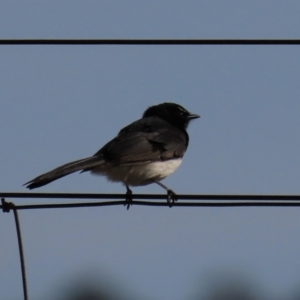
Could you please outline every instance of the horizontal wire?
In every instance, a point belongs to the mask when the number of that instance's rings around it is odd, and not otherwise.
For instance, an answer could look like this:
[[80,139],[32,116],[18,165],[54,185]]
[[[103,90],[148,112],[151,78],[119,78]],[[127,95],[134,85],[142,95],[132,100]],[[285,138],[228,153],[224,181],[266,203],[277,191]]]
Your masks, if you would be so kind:
[[[188,203],[190,202],[183,203],[177,203],[172,204],[172,207],[295,207],[300,206],[300,202],[221,202],[206,202]],[[108,202],[101,202],[79,203],[74,203],[52,204],[45,204],[23,205],[15,205],[15,209],[20,210],[44,209],[59,208],[70,208],[93,207],[107,206],[128,205],[123,201],[110,201]],[[165,202],[160,202],[138,201],[132,201],[129,205],[148,206],[161,206],[170,207],[169,203]],[[1,210],[2,209],[3,205],[0,205]]]
[[[106,193],[45,193],[23,192],[0,192],[0,197],[9,198],[30,198],[65,199],[125,199],[126,196],[124,194]],[[239,194],[241,195],[233,194],[224,195],[216,194],[176,194],[179,200],[237,200],[244,201],[248,200],[265,201],[300,201],[300,195],[251,195]],[[132,199],[160,200],[166,200],[166,194],[132,194]]]
[[[178,200],[200,200],[201,202],[176,202],[171,206],[186,207],[293,207],[300,206],[300,195],[211,195],[177,195]],[[4,198],[27,198],[66,199],[116,199],[114,200],[124,199],[125,200],[119,201],[87,202],[83,203],[66,203],[44,204],[14,205],[19,210],[32,209],[68,208],[108,206],[126,205],[124,194],[95,194],[73,193],[18,193],[0,192],[0,196],[4,201]],[[146,206],[169,206],[166,200],[166,195],[152,194],[133,194],[132,199],[159,200],[164,200],[163,202],[145,201],[141,201],[133,200],[131,204],[133,205]],[[2,204],[0,208],[5,208]]]
[[0,39],[0,45],[300,45],[300,39]]

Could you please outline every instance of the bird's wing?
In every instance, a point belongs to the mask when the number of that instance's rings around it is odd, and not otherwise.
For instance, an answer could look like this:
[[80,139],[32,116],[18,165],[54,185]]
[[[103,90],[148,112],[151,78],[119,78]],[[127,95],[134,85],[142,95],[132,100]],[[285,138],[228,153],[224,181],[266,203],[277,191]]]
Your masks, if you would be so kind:
[[141,119],[129,125],[121,130],[117,137],[112,140],[108,143],[95,154],[95,156],[100,155],[108,162],[118,165],[123,164],[142,163],[146,162],[159,161],[182,157],[187,149],[188,139],[187,133],[158,118],[152,117]]

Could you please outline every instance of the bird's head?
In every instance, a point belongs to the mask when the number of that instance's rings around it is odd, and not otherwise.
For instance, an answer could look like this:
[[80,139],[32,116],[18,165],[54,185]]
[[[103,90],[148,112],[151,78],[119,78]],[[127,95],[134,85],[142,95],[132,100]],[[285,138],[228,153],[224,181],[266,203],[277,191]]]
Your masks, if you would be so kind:
[[173,103],[163,103],[161,104],[149,107],[143,114],[143,118],[156,116],[166,121],[174,126],[182,129],[186,129],[189,123],[192,119],[195,119],[200,117],[199,115],[191,113],[181,106],[177,104]]

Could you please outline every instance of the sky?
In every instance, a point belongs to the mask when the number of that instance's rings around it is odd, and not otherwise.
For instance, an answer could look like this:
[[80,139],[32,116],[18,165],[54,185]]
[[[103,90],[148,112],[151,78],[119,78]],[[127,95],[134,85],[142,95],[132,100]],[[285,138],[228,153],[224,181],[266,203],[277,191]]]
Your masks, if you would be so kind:
[[[202,116],[191,123],[188,129],[190,144],[180,168],[163,182],[179,194],[300,194],[300,141],[299,137],[300,119],[300,46],[43,46],[2,46],[0,50],[0,131],[1,150],[0,192],[25,192],[25,182],[64,163],[93,155],[123,127],[140,117],[149,106],[165,102],[175,102]],[[96,285],[110,286],[139,299],[193,299],[195,292],[204,296],[211,279],[220,274],[232,274],[239,278],[243,276],[270,295],[286,298],[300,283],[299,208],[229,208],[131,207],[128,212],[123,206],[89,208],[19,211],[23,239],[30,299],[59,299],[72,283],[90,278]],[[50,38],[200,38],[216,39],[279,38],[300,38],[300,2],[295,0],[229,1],[29,1],[22,3],[3,0],[0,4],[0,39],[27,38],[43,39]],[[15,300],[22,298],[21,276],[13,214],[0,215],[0,299]],[[75,173],[43,187],[35,192],[96,193],[126,193],[122,184],[108,182],[105,178]],[[65,200],[27,199],[8,199],[16,204],[61,203]],[[150,185],[133,189],[134,193],[164,193],[159,186]]]

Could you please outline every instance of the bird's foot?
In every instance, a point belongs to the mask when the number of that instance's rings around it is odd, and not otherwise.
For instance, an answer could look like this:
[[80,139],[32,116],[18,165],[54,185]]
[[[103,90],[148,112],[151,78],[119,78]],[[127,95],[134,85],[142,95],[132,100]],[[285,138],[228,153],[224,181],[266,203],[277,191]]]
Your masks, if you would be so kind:
[[129,188],[129,187],[126,186],[127,190],[126,195],[124,206],[126,206],[127,210],[129,210],[130,206],[131,204],[132,206],[132,192]]
[[167,192],[167,202],[169,205],[169,207],[172,207],[175,202],[176,200],[177,202],[177,196],[175,192],[174,192],[170,189],[168,189]]

